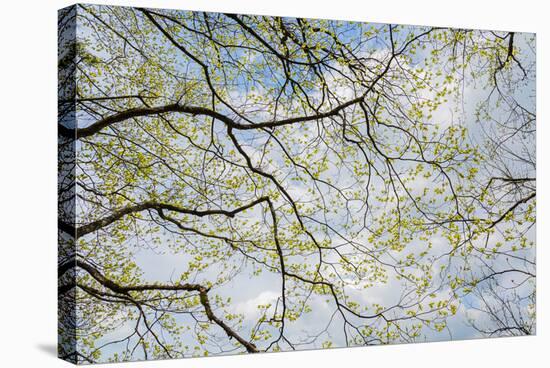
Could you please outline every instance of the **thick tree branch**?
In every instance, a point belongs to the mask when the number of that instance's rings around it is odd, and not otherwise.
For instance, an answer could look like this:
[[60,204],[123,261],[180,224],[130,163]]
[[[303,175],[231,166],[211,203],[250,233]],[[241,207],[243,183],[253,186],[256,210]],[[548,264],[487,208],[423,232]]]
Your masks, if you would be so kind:
[[255,353],[259,351],[255,345],[243,338],[222,320],[214,314],[208,296],[209,288],[199,284],[193,284],[189,283],[169,285],[165,284],[148,284],[123,286],[105,277],[99,270],[87,263],[77,259],[74,264],[78,267],[84,270],[94,278],[99,283],[114,292],[129,297],[136,303],[139,303],[133,299],[129,293],[132,292],[155,291],[191,291],[198,292],[201,305],[203,306],[206,315],[210,321],[218,325],[230,338],[234,338],[241,344],[242,344],[249,353]]
[[203,210],[189,209],[170,204],[153,201],[147,201],[134,205],[115,210],[110,215],[82,226],[76,228],[72,225],[59,220],[59,229],[74,235],[78,238],[107,226],[127,215],[151,209],[158,210],[166,210],[201,217],[213,215],[223,215],[232,218],[238,213],[248,209],[266,200],[266,197],[262,197],[247,204],[232,210],[217,209]]

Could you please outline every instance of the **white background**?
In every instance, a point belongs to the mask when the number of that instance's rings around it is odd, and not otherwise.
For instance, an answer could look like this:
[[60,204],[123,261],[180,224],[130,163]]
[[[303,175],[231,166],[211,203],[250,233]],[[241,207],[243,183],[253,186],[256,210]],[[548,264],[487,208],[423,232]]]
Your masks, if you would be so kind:
[[[69,367],[68,363],[55,358],[56,330],[56,117],[57,9],[73,3],[60,0],[3,0],[0,10],[0,223],[0,365],[7,367]],[[544,9],[546,1],[462,0],[447,1],[393,0],[221,0],[194,0],[120,1],[110,0],[97,3],[275,15],[279,15],[412,24],[537,32],[537,119],[538,187],[537,204],[538,332],[536,337],[508,338],[454,342],[315,351],[138,363],[131,363],[136,367],[179,367],[186,364],[195,367],[331,367],[354,366],[377,367],[520,367],[548,366],[550,355],[550,304],[549,300],[550,276],[550,252],[547,247],[550,233],[548,165],[550,160],[550,134],[548,125],[550,94],[550,9]]]

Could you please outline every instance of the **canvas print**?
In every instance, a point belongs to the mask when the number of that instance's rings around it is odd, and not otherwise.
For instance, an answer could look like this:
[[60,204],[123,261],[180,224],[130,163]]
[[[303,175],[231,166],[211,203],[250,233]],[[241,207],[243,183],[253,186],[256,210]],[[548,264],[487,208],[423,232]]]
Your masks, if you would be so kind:
[[535,34],[500,30],[480,30],[333,20],[78,4],[59,11],[59,120],[58,127],[59,161],[59,357],[80,364],[272,352],[531,335],[536,331],[535,251],[536,179]]

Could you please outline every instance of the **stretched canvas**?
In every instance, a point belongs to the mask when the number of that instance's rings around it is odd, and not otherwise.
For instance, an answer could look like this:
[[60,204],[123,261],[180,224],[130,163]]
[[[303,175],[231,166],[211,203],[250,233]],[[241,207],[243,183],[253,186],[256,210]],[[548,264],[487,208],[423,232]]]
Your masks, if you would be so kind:
[[78,364],[195,357],[525,335],[535,334],[535,231],[536,189],[535,34],[526,33],[317,19],[91,5],[80,4],[59,10],[59,131],[59,357]]

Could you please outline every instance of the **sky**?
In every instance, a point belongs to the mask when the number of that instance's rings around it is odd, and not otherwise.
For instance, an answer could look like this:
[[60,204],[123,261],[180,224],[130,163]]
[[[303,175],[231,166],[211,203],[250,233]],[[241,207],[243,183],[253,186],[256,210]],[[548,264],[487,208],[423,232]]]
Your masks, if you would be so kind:
[[[212,291],[223,299],[231,298],[231,302],[224,308],[226,312],[244,315],[241,331],[250,331],[260,315],[258,306],[269,304],[274,308],[281,289],[281,276],[265,270],[260,276],[253,273],[259,267],[239,256],[228,260],[240,270]],[[160,232],[158,245],[147,241],[147,237],[130,237],[122,245],[121,251],[132,255],[132,260],[142,272],[142,282],[174,282],[188,267],[194,256],[181,251],[172,234]],[[490,94],[486,76],[479,76],[476,81],[467,76],[463,85],[454,85],[460,93],[459,99],[450,99],[435,111],[430,121],[444,131],[452,126],[465,127],[468,141],[483,146],[486,141],[487,132],[476,113],[478,107]],[[312,311],[287,326],[287,334],[304,341],[300,348],[319,348],[324,341],[331,340],[333,348],[345,346],[345,340],[338,315],[325,297],[313,296],[309,303]],[[235,133],[255,165],[284,178],[285,187],[292,196],[305,202],[308,198],[308,185],[291,180],[293,175],[285,166],[282,151],[270,150],[271,162],[263,161],[262,149],[267,137],[253,130]],[[470,295],[462,299],[456,314],[447,318],[447,327],[441,332],[425,329],[417,342],[480,338],[481,334],[467,322],[471,317],[482,323],[488,323],[486,314],[478,312],[479,300]],[[402,283],[390,276],[388,282],[364,289],[350,285],[346,292],[359,303],[390,305],[398,300],[403,292]],[[274,81],[261,84],[246,81],[241,75],[235,81],[238,86],[228,88],[231,102],[237,105],[249,101],[255,96],[266,96]],[[358,185],[347,168],[337,167],[329,149],[315,154],[311,161],[322,160],[324,154],[329,156],[328,170],[321,175],[342,187]],[[390,50],[388,44],[377,38],[362,45],[365,49],[356,52],[387,60]],[[534,111],[534,77],[513,92],[514,98]],[[135,321],[129,321],[97,340],[96,346],[125,337],[133,331]],[[327,81],[343,101],[356,97],[357,91],[345,85],[336,77],[327,73]],[[436,270],[445,259],[436,259],[437,255],[449,246],[447,240],[437,234],[431,239],[433,246],[426,258],[435,257],[431,269]],[[173,61],[174,71],[194,75],[201,70],[176,52]],[[518,56],[526,64],[534,63],[534,53],[529,53],[526,41],[530,34],[516,34],[516,42],[525,52]],[[219,277],[221,260],[197,275],[194,281],[203,282]],[[505,163],[511,170],[534,176],[534,168],[503,156]],[[420,194],[426,187],[433,188],[436,184],[432,177],[410,183],[411,191]],[[351,48],[360,47],[354,42],[360,26],[354,23],[348,23],[352,31],[340,35]],[[247,116],[255,121],[266,121],[272,118],[272,112],[260,109],[247,111]],[[335,227],[343,231],[343,210],[332,212],[326,220]],[[418,52],[411,63],[402,68],[418,68],[431,52],[429,48]],[[77,115],[77,125],[82,128],[93,123],[94,118],[82,109]],[[97,36],[84,22],[78,29],[78,38],[92,40]],[[425,249],[425,241],[415,238],[407,246],[407,252],[418,253]],[[102,360],[124,349],[125,344],[114,344],[102,349]],[[230,144],[222,123],[214,124],[214,132],[222,143]],[[148,47],[171,47],[167,41],[159,37],[154,39]],[[521,149],[521,137],[512,137],[508,142],[513,151]],[[253,210],[242,217],[253,222],[262,216],[258,210]],[[180,325],[192,325],[192,320],[187,314],[175,317]],[[496,269],[509,265],[513,261],[503,258],[492,265]],[[165,85],[168,97],[181,86],[176,83]],[[407,26],[399,33],[405,35],[411,31],[420,31],[423,27]],[[109,58],[109,52],[98,50],[89,48],[99,58]],[[495,118],[502,118],[507,114],[506,110],[497,106],[495,110]],[[437,290],[438,298],[448,296],[450,290],[447,286]],[[110,75],[97,77],[98,83],[108,87]],[[318,87],[311,86],[312,99],[321,99]],[[496,174],[495,169],[487,164],[482,175]],[[310,127],[302,127],[295,135],[311,134]],[[423,91],[421,98],[433,98],[436,91]],[[357,242],[368,242],[366,234],[361,233],[356,236]],[[183,341],[191,345],[197,344],[189,334]],[[176,185],[174,177],[166,179],[165,186]],[[299,153],[302,147],[301,142],[289,147]],[[386,24],[363,24],[385,30]],[[527,234],[528,239],[534,241],[534,226]],[[289,112],[282,108],[278,118],[285,117]],[[138,65],[131,64],[122,73],[129,72]],[[528,258],[534,257],[534,248],[527,251]],[[231,115],[231,110],[221,107],[221,112]],[[94,243],[94,233],[84,240]],[[132,359],[143,359],[141,353],[137,352]],[[181,140],[172,143],[184,146],[188,143]],[[500,234],[492,235],[491,241],[496,242]],[[320,335],[314,342],[308,342],[313,335]],[[330,190],[325,188],[322,192],[331,196]],[[527,293],[529,285],[525,285],[521,290]],[[396,36],[397,42],[403,42],[402,36]],[[252,63],[262,62],[257,59],[248,59]],[[213,224],[203,223],[207,230]],[[276,202],[284,206],[282,198]],[[88,207],[82,206],[80,211],[86,211]],[[337,242],[337,235],[329,241]],[[481,265],[473,262],[472,268]],[[230,348],[222,343],[223,350]],[[351,209],[359,213],[359,207]],[[77,150],[86,148],[78,145]],[[408,103],[403,99],[403,107]],[[328,328],[326,322],[332,320]],[[198,140],[207,138],[201,135]],[[218,349],[212,344],[211,349]]]

